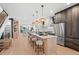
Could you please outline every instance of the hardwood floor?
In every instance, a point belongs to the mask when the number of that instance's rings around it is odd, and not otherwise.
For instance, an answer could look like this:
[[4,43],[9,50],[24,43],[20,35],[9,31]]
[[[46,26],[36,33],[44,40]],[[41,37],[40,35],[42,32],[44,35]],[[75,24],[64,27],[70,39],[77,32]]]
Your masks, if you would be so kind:
[[69,48],[65,47],[64,47],[57,45],[57,54],[60,55],[79,55],[79,52]]
[[[12,44],[8,49],[4,49],[1,53],[0,51],[0,55],[36,55],[36,54],[33,49],[30,45],[26,35],[22,34],[21,34],[19,38],[20,39],[14,39],[12,40]],[[79,52],[76,51],[68,48],[66,47],[64,47],[57,45],[57,51],[55,52],[58,52],[54,55],[58,54],[59,55],[64,55],[62,54],[67,55],[79,55]]]
[[20,39],[14,39],[12,40],[12,44],[10,48],[8,49],[3,50],[1,53],[3,55],[35,55],[35,53],[33,49],[29,44],[28,40],[26,36],[21,35],[19,38]]

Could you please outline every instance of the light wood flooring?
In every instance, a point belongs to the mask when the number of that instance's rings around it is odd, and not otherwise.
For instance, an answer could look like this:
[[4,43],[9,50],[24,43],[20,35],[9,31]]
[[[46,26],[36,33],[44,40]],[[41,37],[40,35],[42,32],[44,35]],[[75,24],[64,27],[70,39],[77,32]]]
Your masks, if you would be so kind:
[[[30,45],[26,35],[22,34],[19,36],[19,39],[13,39],[12,42],[11,46],[7,49],[4,49],[1,53],[0,51],[0,55],[36,55],[36,54],[33,49]],[[64,47],[57,45],[57,51],[56,51],[58,55],[79,55],[79,52],[66,47]],[[55,55],[56,55],[56,54],[55,53]]]

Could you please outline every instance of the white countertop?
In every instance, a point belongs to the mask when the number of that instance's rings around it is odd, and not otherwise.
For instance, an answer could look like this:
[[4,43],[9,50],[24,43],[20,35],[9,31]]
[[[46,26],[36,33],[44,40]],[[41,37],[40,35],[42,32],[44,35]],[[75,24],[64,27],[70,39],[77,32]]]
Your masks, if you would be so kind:
[[44,39],[52,38],[53,37],[58,37],[53,35],[49,35],[43,36],[45,35],[41,36],[36,33],[30,33],[32,34]]

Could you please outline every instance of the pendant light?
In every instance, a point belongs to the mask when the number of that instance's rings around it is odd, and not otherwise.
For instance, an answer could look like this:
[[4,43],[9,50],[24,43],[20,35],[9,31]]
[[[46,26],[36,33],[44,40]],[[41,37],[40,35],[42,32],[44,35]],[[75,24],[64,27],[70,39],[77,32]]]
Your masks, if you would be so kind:
[[[32,24],[35,25],[39,24],[38,23],[38,10],[36,10],[35,13],[36,14],[32,16],[36,18],[34,19],[36,20],[33,20]],[[35,17],[35,16],[36,16],[37,17]]]
[[34,19],[35,15],[34,14],[32,15],[33,17],[32,25],[34,25]]
[[46,19],[43,17],[43,9],[44,5],[41,5],[42,9],[42,18],[39,19],[43,26],[44,26],[45,22]]
[[44,5],[41,5],[42,9],[42,17],[43,15],[43,9]]

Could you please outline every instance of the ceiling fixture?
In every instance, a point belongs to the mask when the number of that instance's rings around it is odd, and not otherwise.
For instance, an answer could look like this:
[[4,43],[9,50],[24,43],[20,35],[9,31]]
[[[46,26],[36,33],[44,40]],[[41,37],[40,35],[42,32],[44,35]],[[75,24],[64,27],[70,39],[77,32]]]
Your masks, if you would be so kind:
[[46,20],[43,16],[43,9],[44,5],[41,5],[42,9],[42,18],[39,19],[40,23],[44,26],[45,24],[45,20]]
[[[44,5],[41,5],[42,9],[42,17],[38,19],[37,17],[36,20],[31,23],[33,24],[42,24],[44,27],[46,19],[43,17],[43,9]],[[38,12],[37,10],[36,13],[36,17],[38,13]]]
[[54,15],[54,13],[52,9],[50,12],[50,17],[53,17]]
[[42,18],[43,16],[43,9],[44,5],[41,5],[42,9]]
[[52,9],[50,12],[51,13],[53,13]]
[[68,5],[71,3],[66,3]]
[[36,19],[38,19],[38,10],[36,10]]

